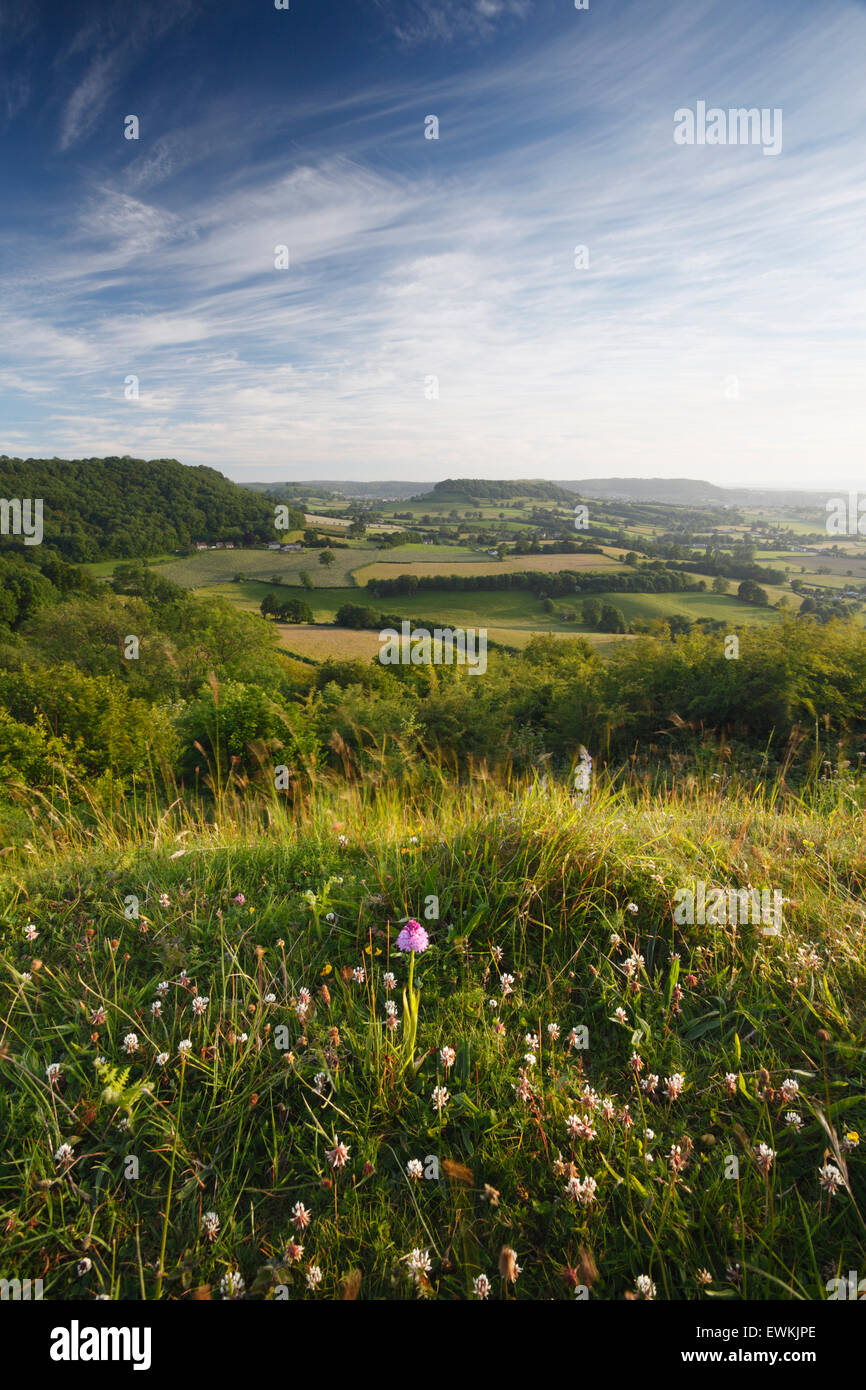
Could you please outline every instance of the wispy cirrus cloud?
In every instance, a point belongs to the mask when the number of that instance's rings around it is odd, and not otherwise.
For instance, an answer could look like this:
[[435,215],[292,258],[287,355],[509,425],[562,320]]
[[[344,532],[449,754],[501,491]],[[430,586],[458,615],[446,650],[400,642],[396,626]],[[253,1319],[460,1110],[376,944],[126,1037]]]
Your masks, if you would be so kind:
[[[855,53],[866,34],[866,16],[832,0],[820,16],[805,6],[786,29],[770,9],[746,26],[725,6],[707,1],[654,11],[619,5],[633,25],[575,23],[541,42],[433,75],[420,94],[411,74],[373,75],[366,86],[310,88],[286,101],[268,89],[257,107],[206,103],[182,129],[167,129],[117,167],[95,166],[78,188],[59,244],[46,217],[0,279],[0,372],[9,436],[37,453],[132,452],[214,464],[238,476],[391,475],[579,476],[593,473],[696,474],[723,482],[826,481],[858,471],[864,420],[860,376],[866,296],[860,262],[866,195],[863,89]],[[698,99],[784,107],[785,152],[774,161],[749,148],[679,149],[672,140],[673,112]],[[433,109],[443,117],[439,142],[423,140],[423,115]],[[275,245],[291,249],[290,270],[274,268]],[[575,268],[575,245],[589,247],[589,266]],[[123,396],[129,373],[140,380],[138,399]]]

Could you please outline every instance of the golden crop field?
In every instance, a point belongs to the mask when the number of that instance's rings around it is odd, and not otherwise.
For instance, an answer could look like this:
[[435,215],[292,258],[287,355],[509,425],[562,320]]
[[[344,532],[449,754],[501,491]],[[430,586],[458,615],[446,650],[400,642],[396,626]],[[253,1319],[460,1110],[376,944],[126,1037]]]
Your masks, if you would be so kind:
[[504,560],[491,559],[483,561],[425,561],[408,564],[404,562],[375,562],[352,571],[355,581],[362,586],[372,579],[390,579],[402,574],[410,574],[419,578],[444,574],[472,576],[527,571],[556,572],[562,570],[592,570],[606,572],[619,569],[620,565],[607,554],[600,555],[584,554],[538,555],[512,556]]
[[369,660],[375,657],[379,650],[378,632],[357,630],[332,626],[296,624],[276,624],[280,637],[280,645],[284,650],[315,661],[323,661],[329,659],[345,660],[362,659]]

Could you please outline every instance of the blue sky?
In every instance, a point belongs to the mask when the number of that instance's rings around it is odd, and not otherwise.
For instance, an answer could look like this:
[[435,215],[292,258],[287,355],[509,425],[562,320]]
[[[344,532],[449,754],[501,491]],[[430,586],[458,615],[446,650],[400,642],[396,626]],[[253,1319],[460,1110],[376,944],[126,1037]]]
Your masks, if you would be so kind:
[[[287,13],[268,0],[158,0],[138,5],[0,1],[0,449],[19,456],[128,454],[210,464],[238,479],[695,476],[733,485],[849,486],[863,482],[866,211],[866,7],[858,0],[593,0],[584,12],[564,0],[293,0]],[[767,157],[759,145],[677,146],[673,113],[698,104],[782,110],[782,153]],[[126,116],[139,117],[139,140],[124,139]],[[275,246],[289,247],[290,268],[275,269]],[[439,118],[439,140],[424,139],[427,116]],[[589,265],[575,268],[575,246],[587,246]],[[138,377],[138,399],[125,399],[127,377]]]

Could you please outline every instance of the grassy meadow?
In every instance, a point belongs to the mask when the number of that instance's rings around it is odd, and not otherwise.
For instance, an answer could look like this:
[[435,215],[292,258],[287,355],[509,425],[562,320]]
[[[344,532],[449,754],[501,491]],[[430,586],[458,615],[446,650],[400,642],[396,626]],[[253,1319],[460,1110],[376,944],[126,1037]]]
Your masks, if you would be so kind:
[[[7,1138],[2,1210],[6,1277],[42,1277],[47,1298],[501,1298],[818,1299],[837,1272],[864,1266],[866,1186],[855,1132],[866,1125],[864,1047],[866,833],[858,796],[818,786],[800,800],[689,784],[665,795],[599,786],[582,802],[557,785],[495,784],[481,777],[459,790],[442,782],[435,795],[357,785],[318,790],[288,811],[279,798],[257,809],[228,793],[207,816],[125,802],[87,821],[34,816],[25,844],[5,854],[0,879],[3,973],[0,1121]],[[697,881],[777,886],[784,894],[784,925],[776,937],[755,926],[676,926],[671,912],[676,890]],[[405,1029],[409,959],[395,945],[405,918],[423,922],[430,948],[412,959],[420,998],[415,1043]]]

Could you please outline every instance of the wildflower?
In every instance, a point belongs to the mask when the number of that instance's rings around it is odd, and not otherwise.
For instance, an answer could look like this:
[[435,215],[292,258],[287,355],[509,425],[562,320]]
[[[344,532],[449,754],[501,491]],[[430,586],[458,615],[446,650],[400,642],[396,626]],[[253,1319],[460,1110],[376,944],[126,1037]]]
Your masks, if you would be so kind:
[[615,932],[610,934],[609,943],[612,947],[618,947],[621,943],[621,939],[619,935]]
[[283,1259],[285,1264],[289,1266],[301,1260],[304,1248],[302,1244],[291,1241],[286,1248]]
[[319,1096],[324,1094],[325,1087],[327,1083],[327,1074],[323,1072],[319,1072],[314,1076],[313,1083],[313,1088]]
[[310,990],[305,987],[301,987],[298,994],[300,1004],[308,1008],[312,1001],[312,996]]
[[300,1233],[309,1226],[311,1221],[311,1214],[302,1202],[296,1202],[292,1209],[292,1223]]
[[396,987],[396,976],[390,971],[383,974],[383,981],[386,991],[389,992]]
[[756,1163],[759,1169],[764,1175],[768,1174],[773,1161],[776,1155],[774,1150],[769,1147],[765,1143],[761,1142],[753,1150],[753,1154]]
[[343,834],[338,835],[338,844],[341,849],[344,849],[348,847],[348,838]]
[[595,1139],[596,1133],[590,1121],[584,1119],[583,1116],[572,1114],[567,1118],[567,1128],[568,1132],[573,1138],[584,1139]]
[[161,1067],[165,1066],[169,1059],[169,1054],[166,1052],[160,1052],[156,1057],[156,1064]]
[[500,1198],[500,1192],[485,1182],[484,1189],[483,1200],[487,1201],[494,1208],[498,1207]]
[[729,1282],[739,1284],[741,1275],[740,1266],[738,1262],[730,1262],[726,1269],[726,1277]]
[[429,947],[429,938],[425,929],[415,919],[410,919],[403,928],[397,938],[397,949],[405,953],[411,952],[422,953]]
[[651,1073],[640,1083],[640,1087],[643,1092],[651,1096],[655,1094],[659,1083],[659,1078],[657,1074]]
[[496,964],[500,964],[503,956],[503,950],[499,945],[491,946],[491,953]]
[[442,1086],[436,1086],[432,1092],[431,1101],[434,1109],[441,1114],[444,1107],[450,1098],[449,1094],[446,1088]]
[[353,968],[352,975],[353,981],[358,984],[364,984],[366,979],[366,974],[364,966]]
[[843,1178],[841,1173],[837,1166],[828,1162],[818,1169],[819,1180],[821,1187],[832,1196],[836,1193],[843,1184]]
[[502,974],[500,977],[500,987],[502,995],[505,996],[513,992],[514,976],[509,974]]
[[76,1263],[76,1272],[79,1277],[83,1277],[92,1269],[92,1260],[88,1257],[84,1257]]
[[614,1100],[610,1097],[605,1097],[601,1103],[601,1112],[604,1119],[608,1122],[613,1120],[615,1113],[615,1105]]
[[170,987],[168,981],[160,981],[156,988],[157,995],[163,996],[167,995]]
[[533,1033],[527,1033],[525,1036],[525,1041],[531,1051],[536,1051],[538,1047],[538,1036]]
[[90,1025],[97,1026],[104,1024],[106,1020],[106,1015],[105,1011],[102,1007],[98,1007],[90,1013]]
[[170,904],[170,898],[167,893],[163,892],[159,897],[159,905],[163,907],[168,907]]
[[46,1068],[46,1074],[49,1084],[53,1084],[58,1081],[61,1075],[61,1064],[52,1062]]
[[107,1064],[105,1056],[96,1056],[94,1060],[94,1064],[97,1068],[106,1066]]
[[643,1274],[637,1277],[636,1286],[639,1294],[645,1299],[650,1300],[654,1298],[656,1294],[656,1286],[649,1276]]
[[24,929],[24,936],[29,941],[33,941],[37,939],[39,932],[35,925],[31,922],[28,922]]
[[192,1048],[192,1043],[190,1039],[185,1039],[180,1042],[179,1047],[179,1054],[185,1058]]
[[239,893],[235,895],[233,900],[237,906],[242,906],[245,904],[245,898],[244,894],[239,892]]
[[581,1040],[581,1029],[578,1027],[574,1027],[570,1032],[568,1038],[568,1046],[570,1047],[577,1048]]
[[217,1238],[220,1227],[220,1219],[216,1212],[210,1211],[203,1214],[201,1221],[201,1226],[206,1238],[210,1242],[214,1242]]
[[416,1248],[402,1258],[407,1262],[408,1271],[418,1284],[419,1280],[431,1271],[432,1267],[429,1256],[429,1251]]
[[339,1140],[335,1138],[335,1147],[331,1150],[326,1152],[326,1156],[328,1161],[334,1169],[338,1169],[345,1165],[348,1159],[350,1151],[348,1147]]
[[801,1129],[803,1122],[801,1117],[797,1112],[791,1111],[785,1112],[784,1121],[788,1126],[797,1130]]
[[408,1161],[406,1166],[408,1178],[413,1181],[419,1181],[423,1176],[423,1165],[419,1159],[413,1158]]
[[123,1040],[123,1046],[128,1055],[134,1055],[139,1047],[139,1040],[137,1034],[131,1032],[126,1034]]
[[724,1079],[726,1087],[729,1095],[734,1095],[737,1089],[738,1081],[737,1073],[727,1072]]
[[684,1085],[684,1076],[679,1073],[675,1073],[671,1078],[665,1077],[665,1092],[667,1099],[671,1102],[675,1101],[681,1093]]
[[[271,1006],[276,1003],[276,995],[272,993],[269,993],[264,996],[263,1001],[266,1005]],[[194,1002],[194,1009],[195,1007],[195,1000]]]
[[590,1176],[586,1176],[583,1180],[579,1199],[582,1205],[588,1206],[592,1204],[595,1200],[597,1189],[597,1182]]
[[389,1018],[397,1015],[397,1005],[395,1001],[391,1000],[387,1000],[385,1003],[385,1013]]
[[74,1156],[74,1149],[69,1143],[63,1142],[54,1155],[54,1161],[60,1167],[64,1167],[71,1163]]
[[550,1039],[553,1042],[557,1041],[559,1037],[560,1031],[559,1024],[552,1022],[547,1025],[547,1032]]
[[669,1160],[671,1169],[675,1174],[685,1170],[688,1164],[689,1158],[688,1151],[678,1144],[673,1144],[670,1151]]
[[638,1073],[642,1070],[644,1063],[640,1055],[635,1052],[632,1055],[630,1059],[630,1064],[633,1070]]
[[487,1276],[483,1272],[474,1278],[473,1283],[473,1292],[475,1297],[484,1300],[488,1298],[491,1288],[490,1282]]
[[615,1016],[620,1024],[626,1024],[628,1016],[626,1010],[620,1006],[615,1011]]
[[151,1014],[155,1017],[161,1017],[162,1009],[162,1001],[158,999],[151,1003],[150,1010]]
[[641,954],[634,952],[624,961],[623,968],[629,980],[641,972],[645,965],[645,959]]
[[513,1083],[513,1088],[518,1098],[526,1105],[533,1097],[533,1091],[525,1070],[521,1069],[519,1072],[519,1079],[518,1083]]
[[440,1057],[442,1064],[448,1071],[456,1060],[456,1052],[451,1046],[444,1046],[440,1051]]
[[178,983],[181,987],[185,987],[188,985],[190,978],[186,970],[182,969],[179,975]]
[[501,1251],[499,1259],[499,1272],[507,1282],[515,1282],[522,1271],[518,1263],[516,1252],[510,1247],[504,1246]]
[[626,911],[633,915],[637,914],[639,910],[638,906],[635,902],[630,902],[626,907]]
[[240,1298],[245,1287],[244,1280],[239,1272],[228,1270],[222,1277],[220,1281],[220,1292],[223,1300]]
[[310,1265],[306,1277],[307,1286],[310,1290],[314,1290],[322,1283],[322,1272],[319,1266],[315,1265]]
[[698,1272],[697,1277],[697,1281],[700,1287],[707,1287],[712,1283],[713,1277],[709,1271],[702,1267]]
[[535,1066],[537,1062],[537,1058],[535,1054],[531,1052],[526,1052],[523,1059],[527,1066],[531,1068]]
[[841,1145],[842,1150],[846,1152],[850,1152],[859,1146],[860,1138],[858,1131],[848,1131],[844,1136]]

